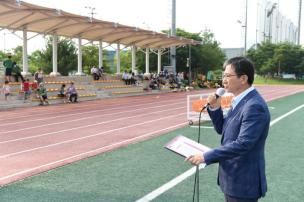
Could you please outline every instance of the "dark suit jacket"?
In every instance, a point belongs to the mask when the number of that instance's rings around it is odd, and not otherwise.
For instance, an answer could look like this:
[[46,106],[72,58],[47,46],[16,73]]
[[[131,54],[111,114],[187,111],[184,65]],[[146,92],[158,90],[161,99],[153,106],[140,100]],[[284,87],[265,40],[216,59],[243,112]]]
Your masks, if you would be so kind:
[[207,165],[214,163],[219,162],[219,166],[218,183],[225,194],[236,197],[245,198],[259,198],[265,195],[267,188],[265,169],[265,160],[264,153],[265,141],[268,133],[270,121],[270,114],[267,105],[262,97],[255,89],[246,95],[238,104],[233,111],[229,111],[227,117],[223,116],[222,108],[214,111],[208,110],[210,116],[213,123],[214,127],[218,134],[222,134],[221,146],[203,154]]

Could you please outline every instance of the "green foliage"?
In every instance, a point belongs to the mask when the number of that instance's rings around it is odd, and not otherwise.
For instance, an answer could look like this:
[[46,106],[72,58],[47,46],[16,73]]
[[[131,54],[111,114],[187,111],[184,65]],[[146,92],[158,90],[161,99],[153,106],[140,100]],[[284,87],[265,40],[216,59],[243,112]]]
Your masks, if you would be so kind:
[[251,49],[247,52],[247,56],[255,63],[256,73],[264,75],[268,73],[280,75],[282,73],[293,73],[299,75],[304,72],[304,51],[300,46],[285,42],[286,43],[273,44],[269,42],[266,42],[259,45],[257,49]]
[[[68,75],[69,71],[77,70],[77,55],[75,46],[72,40],[64,38],[59,38],[58,41],[58,72],[59,72],[63,75]],[[46,45],[46,49],[41,51],[34,52],[35,54],[31,58],[31,62],[34,62],[31,66],[32,71],[36,68],[41,67],[46,74],[48,74],[53,71],[52,70],[52,37],[48,37]]]
[[[145,73],[145,53],[139,50],[136,54],[136,61],[138,73],[139,72]],[[149,59],[150,68],[150,72],[157,72],[157,54],[150,52]],[[162,67],[165,66],[169,65],[168,60],[168,55],[162,55],[161,65]],[[130,60],[131,62],[131,59]]]
[[260,76],[256,75],[254,80],[254,84],[267,85],[302,85],[304,84],[304,80],[287,79],[275,78],[268,78],[264,76]]
[[83,68],[83,72],[87,74],[90,74],[90,70],[93,66],[98,67],[99,63],[98,53],[99,51],[98,47],[91,45],[87,46],[85,46],[82,48],[82,52],[83,56],[82,55]]
[[38,68],[44,66],[42,65],[43,63],[43,53],[39,50],[37,50],[33,52],[29,57],[29,73],[30,71],[33,75],[35,73]]
[[[131,51],[127,50],[129,51],[121,51],[120,58],[121,72],[128,71],[128,72],[132,70],[132,65],[131,67],[132,63],[131,65],[132,60]],[[116,60],[118,59],[116,58],[115,58]]]
[[[58,45],[58,71],[63,75],[68,75],[69,72],[75,70],[77,70],[77,51],[75,47],[75,45],[72,40],[68,39],[62,39],[64,40],[59,40]],[[50,70],[52,71],[52,67]],[[49,47],[52,48],[52,47],[53,46]]]
[[0,61],[4,61],[7,57],[7,54],[2,51],[0,51]]
[[23,50],[22,46],[17,46],[17,47],[12,49],[13,53],[12,54],[12,60],[16,62],[16,63],[20,65],[21,63],[22,65],[22,59],[23,57],[22,52],[23,54]]
[[[22,64],[22,46],[17,46],[17,47],[12,49],[12,51],[10,51],[10,52],[12,56],[12,61],[14,61],[18,64],[20,64],[18,65]],[[1,51],[0,52],[0,61],[3,61],[7,59],[8,53]]]
[[[206,31],[198,33],[190,33],[185,31],[181,29],[177,29],[175,35],[190,39],[193,39],[197,41],[201,41],[202,45],[178,47],[176,50],[176,68],[177,72],[188,72],[189,70],[187,66],[187,58],[189,58],[189,51],[191,47],[191,68],[193,73],[207,73],[207,71],[221,69],[223,63],[225,59],[225,54],[221,50],[218,42],[214,39],[214,35],[210,31]],[[143,73],[145,69],[145,54],[141,52],[138,52],[137,57],[137,63]],[[151,54],[149,59],[150,63],[150,71],[152,72],[157,70],[157,54]],[[170,55],[169,51],[167,54],[162,55],[162,59],[161,63],[162,67],[170,64]],[[163,30],[162,33],[168,33],[170,30]]]
[[[87,74],[90,74],[90,70],[93,66],[98,67],[99,67],[99,48],[94,45],[87,45],[89,46],[84,46],[82,49],[82,55],[83,61],[82,59],[83,67],[83,72]],[[103,64],[104,70],[105,72],[109,72],[109,69],[107,61],[105,55],[106,57],[106,50],[103,50]]]

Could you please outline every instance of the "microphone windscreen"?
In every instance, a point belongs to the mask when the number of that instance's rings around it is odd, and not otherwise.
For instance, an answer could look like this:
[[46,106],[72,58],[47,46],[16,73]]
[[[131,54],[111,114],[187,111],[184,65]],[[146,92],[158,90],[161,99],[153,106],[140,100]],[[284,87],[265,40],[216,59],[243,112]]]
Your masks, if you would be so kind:
[[216,91],[216,95],[218,95],[220,97],[224,95],[226,91],[225,90],[224,88],[218,88]]

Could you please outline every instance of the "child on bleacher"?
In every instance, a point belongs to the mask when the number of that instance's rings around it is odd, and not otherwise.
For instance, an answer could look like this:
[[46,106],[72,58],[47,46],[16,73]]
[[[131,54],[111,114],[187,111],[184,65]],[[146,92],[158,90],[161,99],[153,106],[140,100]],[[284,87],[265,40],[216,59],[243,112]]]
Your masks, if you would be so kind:
[[66,103],[66,98],[67,98],[65,90],[66,85],[64,84],[63,83],[60,89],[58,94],[57,95],[58,97],[63,98],[63,102]]
[[4,85],[3,83],[2,91],[5,97],[5,101],[8,101],[8,99],[11,94],[10,85],[9,86],[9,81],[5,81]]
[[34,96],[34,98],[38,98],[38,83],[35,79],[34,82],[31,83],[31,89]]
[[22,84],[22,89],[24,93],[24,102],[29,98],[31,94],[30,85],[29,79],[26,79]]
[[39,86],[38,91],[38,95],[40,100],[40,104],[38,105],[44,105],[44,103],[48,105],[49,105],[48,99],[47,96],[47,92],[46,88],[45,88],[43,83],[40,83]]

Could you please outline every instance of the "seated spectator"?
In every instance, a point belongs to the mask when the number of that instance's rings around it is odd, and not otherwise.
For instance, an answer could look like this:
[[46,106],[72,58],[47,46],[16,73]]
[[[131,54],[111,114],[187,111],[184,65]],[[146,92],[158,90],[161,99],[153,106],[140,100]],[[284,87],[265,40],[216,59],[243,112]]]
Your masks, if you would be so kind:
[[135,76],[134,72],[130,71],[128,77],[129,81],[129,85],[134,85],[136,80],[135,77]]
[[35,72],[34,77],[34,79],[37,81],[38,85],[43,82],[44,78],[43,72],[42,68],[37,68],[39,69]]
[[104,70],[103,66],[101,66],[98,70],[98,72],[99,78],[103,78]]
[[150,82],[149,87],[153,90],[159,89],[159,84],[157,78],[153,77]]
[[177,88],[180,88],[182,84],[182,80],[180,75],[176,75],[175,79],[174,79],[176,83]]
[[2,93],[3,93],[5,97],[5,101],[8,101],[9,97],[11,94],[11,89],[9,83],[9,81],[5,81],[2,88]]
[[32,92],[31,92],[29,79],[26,79],[22,84],[22,89],[24,93],[24,102],[29,98]]
[[43,83],[40,83],[39,86],[38,90],[38,94],[40,102],[39,106],[40,105],[49,104],[47,96],[47,92],[46,88],[45,88]]
[[35,98],[39,98],[38,95],[38,83],[35,79],[33,83],[31,83],[31,89],[33,94]]
[[66,85],[64,84],[63,83],[60,89],[58,94],[57,95],[58,97],[63,98],[63,102],[66,103],[66,98],[67,96],[65,90]]
[[132,81],[130,81],[132,85],[134,85],[138,86],[138,82],[134,72],[131,72],[131,79],[130,80]]
[[68,87],[66,95],[67,93],[69,101],[70,102],[79,102],[77,101],[78,95],[78,94],[76,90],[75,86],[73,82],[72,81],[69,87]]
[[99,80],[99,71],[94,65],[91,69],[91,73],[93,77],[93,80]]
[[129,85],[130,83],[130,78],[131,78],[130,74],[126,71],[124,71],[124,73],[122,75],[122,80],[126,83],[124,84]]
[[158,80],[159,84],[164,86],[165,84],[166,86],[166,79],[163,77],[159,77]]
[[143,83],[143,90],[148,91],[150,90],[150,82],[148,77],[146,76],[144,76]]

